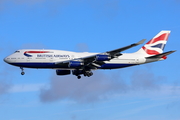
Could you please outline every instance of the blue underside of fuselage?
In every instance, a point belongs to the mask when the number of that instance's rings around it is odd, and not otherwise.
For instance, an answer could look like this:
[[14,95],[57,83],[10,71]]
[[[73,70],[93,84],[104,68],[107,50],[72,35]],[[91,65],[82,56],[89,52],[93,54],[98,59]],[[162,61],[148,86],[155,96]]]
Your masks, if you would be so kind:
[[[11,65],[22,67],[31,68],[50,68],[54,69],[63,68],[67,68],[69,67],[65,66],[58,65],[54,63],[11,63]],[[107,64],[103,64],[100,68],[99,66],[98,69],[114,69],[127,67],[136,65],[138,64],[120,64],[111,63]]]

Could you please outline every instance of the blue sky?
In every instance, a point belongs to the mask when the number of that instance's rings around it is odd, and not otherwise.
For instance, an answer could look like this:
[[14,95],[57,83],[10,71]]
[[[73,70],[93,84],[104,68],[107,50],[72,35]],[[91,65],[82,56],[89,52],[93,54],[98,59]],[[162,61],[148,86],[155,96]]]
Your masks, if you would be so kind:
[[[1,42],[0,47],[1,58],[0,77],[0,119],[7,120],[100,120],[157,120],[161,119],[166,120],[180,120],[180,74],[179,70],[180,64],[179,49],[180,43],[179,39],[180,27],[180,0],[117,0],[0,0],[0,38]],[[171,35],[164,51],[174,50],[178,51],[169,56],[167,60],[159,62],[117,70],[104,70],[95,71],[93,76],[89,78],[84,77],[79,80],[74,76],[56,76],[55,70],[25,69],[26,74],[21,77],[19,68],[4,63],[3,58],[14,52],[16,49],[38,48],[43,49],[56,49],[74,51],[102,52],[122,47],[138,41],[145,38],[149,40],[161,30],[171,30]],[[133,48],[124,52],[136,52],[141,46]]]

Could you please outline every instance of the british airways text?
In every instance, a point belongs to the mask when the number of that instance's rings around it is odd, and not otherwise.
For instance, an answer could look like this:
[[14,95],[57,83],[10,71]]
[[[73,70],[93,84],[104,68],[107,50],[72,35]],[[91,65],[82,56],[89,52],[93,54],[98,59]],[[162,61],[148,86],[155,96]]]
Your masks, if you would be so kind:
[[69,58],[71,56],[67,55],[52,55],[44,54],[40,54],[36,56],[39,57],[64,57]]

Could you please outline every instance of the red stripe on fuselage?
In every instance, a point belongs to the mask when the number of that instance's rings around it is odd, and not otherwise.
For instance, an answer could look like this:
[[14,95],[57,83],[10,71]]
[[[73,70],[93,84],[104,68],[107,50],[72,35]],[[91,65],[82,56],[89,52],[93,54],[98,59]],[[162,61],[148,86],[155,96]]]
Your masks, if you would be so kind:
[[24,53],[51,53],[48,51],[27,51]]

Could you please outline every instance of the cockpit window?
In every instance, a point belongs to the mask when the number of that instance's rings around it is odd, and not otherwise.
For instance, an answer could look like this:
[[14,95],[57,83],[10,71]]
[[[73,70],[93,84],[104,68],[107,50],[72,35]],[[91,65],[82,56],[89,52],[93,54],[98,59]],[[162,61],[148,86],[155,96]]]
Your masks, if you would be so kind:
[[19,53],[21,51],[15,51],[15,53]]

